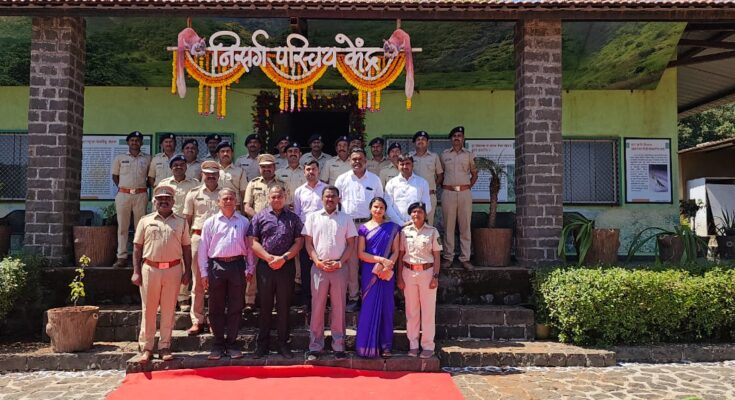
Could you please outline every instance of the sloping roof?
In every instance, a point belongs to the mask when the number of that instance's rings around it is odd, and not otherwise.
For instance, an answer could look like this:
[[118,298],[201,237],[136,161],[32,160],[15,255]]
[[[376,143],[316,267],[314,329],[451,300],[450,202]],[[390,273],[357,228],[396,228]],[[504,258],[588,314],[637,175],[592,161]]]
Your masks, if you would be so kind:
[[701,143],[693,147],[678,151],[679,154],[689,153],[704,152],[727,148],[735,146],[735,137],[708,142]]

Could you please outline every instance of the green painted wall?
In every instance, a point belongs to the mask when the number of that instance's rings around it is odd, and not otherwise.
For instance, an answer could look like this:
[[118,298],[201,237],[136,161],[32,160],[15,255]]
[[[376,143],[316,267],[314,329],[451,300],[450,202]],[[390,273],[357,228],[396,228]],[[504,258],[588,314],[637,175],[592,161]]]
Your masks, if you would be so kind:
[[[85,134],[123,134],[136,129],[148,134],[162,131],[185,132],[213,132],[236,133],[236,154],[243,154],[243,138],[252,131],[252,106],[257,90],[234,90],[228,93],[228,117],[220,121],[212,117],[200,117],[196,112],[196,88],[190,88],[189,95],[183,100],[170,94],[169,88],[117,87],[87,87],[85,95]],[[510,91],[467,90],[463,91],[422,91],[414,95],[412,112],[405,111],[403,91],[394,91],[383,93],[382,111],[366,115],[366,131],[369,137],[377,135],[409,135],[421,129],[440,136],[456,125],[464,125],[469,138],[511,138],[514,133],[514,93]],[[569,91],[563,93],[563,132],[566,137],[664,137],[672,139],[672,149],[677,147],[676,70],[668,69],[655,90]],[[617,207],[596,207],[568,208],[596,217],[599,227],[622,227],[622,252],[633,233],[642,227],[653,225],[672,225],[678,221],[678,205],[624,205],[623,181],[621,181],[621,205]],[[0,130],[27,130],[27,87],[1,87],[0,95]],[[678,160],[672,153],[673,193],[678,193]],[[23,204],[0,202],[0,215]],[[97,207],[101,202],[84,202],[83,207]],[[513,209],[513,205],[502,205],[503,210]],[[622,139],[620,155],[622,177]],[[485,209],[486,205],[477,205],[476,209]]]

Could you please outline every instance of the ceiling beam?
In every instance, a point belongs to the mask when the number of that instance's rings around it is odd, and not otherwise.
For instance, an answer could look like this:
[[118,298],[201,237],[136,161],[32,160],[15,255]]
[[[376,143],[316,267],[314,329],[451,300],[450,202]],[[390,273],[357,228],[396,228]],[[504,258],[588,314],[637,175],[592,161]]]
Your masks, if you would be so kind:
[[735,96],[735,87],[731,87],[707,97],[698,100],[692,103],[684,105],[678,109],[678,114],[679,118],[683,118],[687,116],[692,115],[718,105],[717,103]]
[[[699,54],[708,49],[707,47],[694,47],[678,55],[677,58],[679,60],[684,60],[689,59]],[[735,34],[735,32],[725,31],[719,31],[709,36],[705,41],[716,42],[723,41],[729,38],[733,34]]]
[[727,23],[691,23],[686,26],[686,31],[731,31],[735,32],[735,24]]
[[735,51],[728,51],[719,53],[682,59],[673,60],[668,64],[668,68],[685,66],[698,64],[717,61],[728,59],[735,58]]
[[712,41],[708,40],[698,40],[686,39],[682,39],[678,42],[680,46],[692,46],[710,48],[717,48],[724,49],[735,50],[735,42]]

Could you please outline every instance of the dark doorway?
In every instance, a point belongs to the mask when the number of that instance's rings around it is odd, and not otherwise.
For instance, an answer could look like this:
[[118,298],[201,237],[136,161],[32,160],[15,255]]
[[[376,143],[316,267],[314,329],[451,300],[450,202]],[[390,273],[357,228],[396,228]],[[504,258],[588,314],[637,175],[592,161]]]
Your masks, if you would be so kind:
[[318,133],[322,135],[324,145],[323,151],[334,156],[334,144],[339,136],[348,135],[350,130],[349,112],[317,111],[299,111],[301,112],[279,113],[274,117],[273,126],[274,135],[271,136],[271,142],[268,148],[270,150],[274,150],[276,140],[283,135],[288,134],[292,140],[298,142],[304,153],[310,151],[306,142],[311,134]]

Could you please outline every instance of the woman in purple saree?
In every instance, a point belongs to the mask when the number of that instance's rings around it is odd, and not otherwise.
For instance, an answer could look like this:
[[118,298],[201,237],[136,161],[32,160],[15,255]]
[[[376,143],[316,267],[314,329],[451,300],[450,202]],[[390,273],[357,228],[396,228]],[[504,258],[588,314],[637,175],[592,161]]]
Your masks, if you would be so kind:
[[370,202],[371,220],[358,228],[358,256],[360,261],[362,303],[357,326],[356,349],[357,356],[372,358],[380,356],[387,358],[391,356],[393,337],[394,298],[395,278],[392,271],[399,254],[399,233],[401,228],[398,224],[385,220],[386,202],[378,196]]

